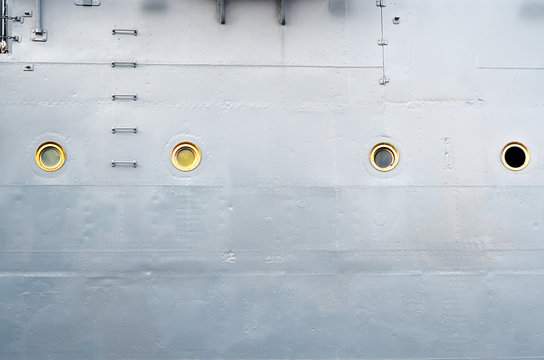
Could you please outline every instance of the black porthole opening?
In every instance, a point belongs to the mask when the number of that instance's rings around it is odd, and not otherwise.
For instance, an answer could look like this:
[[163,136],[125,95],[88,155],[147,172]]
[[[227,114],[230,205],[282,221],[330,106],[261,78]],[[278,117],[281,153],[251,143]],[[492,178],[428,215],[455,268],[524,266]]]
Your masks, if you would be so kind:
[[511,167],[516,168],[522,167],[526,160],[526,156],[525,153],[521,148],[517,147],[512,147],[505,151],[505,159],[506,163]]
[[529,161],[529,152],[527,148],[524,144],[517,142],[513,142],[508,144],[504,147],[501,155],[501,159],[504,166],[510,170],[516,171],[524,169],[528,165]]

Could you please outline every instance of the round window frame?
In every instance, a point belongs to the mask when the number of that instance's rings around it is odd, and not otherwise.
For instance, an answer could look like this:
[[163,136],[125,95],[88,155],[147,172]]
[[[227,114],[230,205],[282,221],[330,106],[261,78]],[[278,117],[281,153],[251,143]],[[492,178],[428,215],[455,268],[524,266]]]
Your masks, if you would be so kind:
[[[56,171],[60,169],[64,164],[66,160],[66,154],[64,148],[59,144],[55,142],[51,141],[47,141],[38,146],[35,153],[35,162],[42,170],[50,172]],[[42,159],[42,155],[46,150],[51,148],[58,151],[60,157],[59,161],[55,166],[51,167],[43,163]]]
[[[398,165],[399,159],[399,153],[396,147],[390,143],[386,142],[380,142],[373,147],[369,155],[370,161],[373,167],[377,170],[381,172],[388,172],[394,169]],[[383,150],[385,150],[390,152],[393,158],[392,162],[389,166],[385,167],[380,167],[375,161],[375,156],[377,152]]]
[[[200,150],[194,143],[188,141],[184,141],[179,143],[172,149],[170,157],[172,163],[174,167],[181,171],[185,172],[189,172],[195,170],[200,164],[202,156]],[[192,151],[195,156],[195,160],[193,162],[190,166],[184,166],[180,164],[177,158],[178,153],[183,150],[188,150]]]
[[[507,144],[502,148],[501,155],[501,159],[502,163],[508,170],[515,171],[520,171],[526,168],[528,165],[530,161],[530,154],[529,150],[526,145],[521,142],[517,141],[512,141]],[[513,147],[515,147],[519,148],[524,152],[525,156],[525,160],[523,164],[519,167],[513,167],[508,164],[506,160],[506,152]]]

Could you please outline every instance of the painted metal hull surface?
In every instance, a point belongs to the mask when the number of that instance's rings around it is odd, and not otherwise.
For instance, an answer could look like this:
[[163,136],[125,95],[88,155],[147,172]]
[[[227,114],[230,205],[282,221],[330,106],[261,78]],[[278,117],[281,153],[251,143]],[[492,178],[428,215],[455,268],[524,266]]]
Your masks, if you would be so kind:
[[[286,2],[287,25],[278,25],[275,1],[229,1],[224,26],[217,21],[214,0],[103,0],[101,6],[81,7],[70,1],[43,1],[43,26],[48,30],[48,42],[30,41],[34,19],[9,24],[11,33],[21,35],[22,43],[10,43],[10,53],[0,57],[0,359],[410,359],[414,358],[515,359],[544,357],[544,217],[542,116],[544,112],[544,3],[534,0],[395,0],[380,8],[373,0],[295,0]],[[34,161],[35,148],[44,141],[57,141],[66,149],[66,164],[57,172],[43,172]],[[203,162],[192,172],[179,172],[169,160],[172,147],[185,139],[199,145]],[[521,141],[530,149],[531,161],[525,170],[512,173],[501,164],[500,150],[509,141]],[[372,147],[381,140],[396,145],[401,159],[391,172],[376,172],[367,158]],[[35,8],[32,0],[9,1],[12,15]],[[136,160],[138,167],[111,167],[111,160]],[[138,127],[138,134],[110,132],[116,126]],[[136,94],[137,100],[111,101],[112,94]],[[139,35],[111,35],[114,29],[137,29]],[[137,62],[137,67],[111,67],[114,61]],[[387,39],[388,46],[378,46],[378,39]]]

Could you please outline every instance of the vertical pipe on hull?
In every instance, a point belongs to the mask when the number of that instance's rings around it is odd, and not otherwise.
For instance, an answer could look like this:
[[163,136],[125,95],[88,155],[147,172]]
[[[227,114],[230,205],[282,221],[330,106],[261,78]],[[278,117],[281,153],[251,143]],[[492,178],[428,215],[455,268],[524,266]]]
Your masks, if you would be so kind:
[[285,10],[286,3],[285,5],[285,0],[278,0],[278,17],[279,23],[282,25],[286,25]]
[[41,0],[36,0],[36,7],[35,5],[36,13],[36,31],[37,33],[41,33],[43,32],[42,25],[42,7]]
[[42,18],[42,1],[40,0],[36,0],[36,6],[35,4],[36,14],[36,28],[32,31],[32,35],[31,40],[34,41],[43,42],[47,41],[47,33],[48,32],[43,29]]
[[7,43],[7,25],[8,19],[7,4],[7,0],[1,0],[0,5],[1,9],[0,28],[0,53],[6,53],[8,52]]

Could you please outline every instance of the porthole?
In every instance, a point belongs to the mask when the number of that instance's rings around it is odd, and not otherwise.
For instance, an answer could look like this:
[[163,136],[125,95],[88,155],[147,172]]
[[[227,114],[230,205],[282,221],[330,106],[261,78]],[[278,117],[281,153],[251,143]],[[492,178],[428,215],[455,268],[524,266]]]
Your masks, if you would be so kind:
[[397,166],[399,159],[399,155],[397,149],[393,145],[389,143],[384,142],[375,145],[372,149],[370,153],[370,161],[373,167],[380,171],[385,172],[389,171],[393,169]]
[[518,171],[524,169],[528,165],[530,156],[527,147],[523,144],[519,142],[511,142],[504,146],[503,150],[502,148],[501,158],[503,165],[510,170],[514,171]]
[[46,171],[55,171],[61,168],[65,161],[65,152],[63,148],[58,143],[52,142],[47,142],[40,145],[37,149],[35,153],[35,160],[38,166],[42,169]]
[[181,142],[174,147],[171,153],[171,161],[174,166],[178,169],[185,172],[194,170],[199,164],[201,160],[201,155],[200,151],[196,145],[190,142]]

